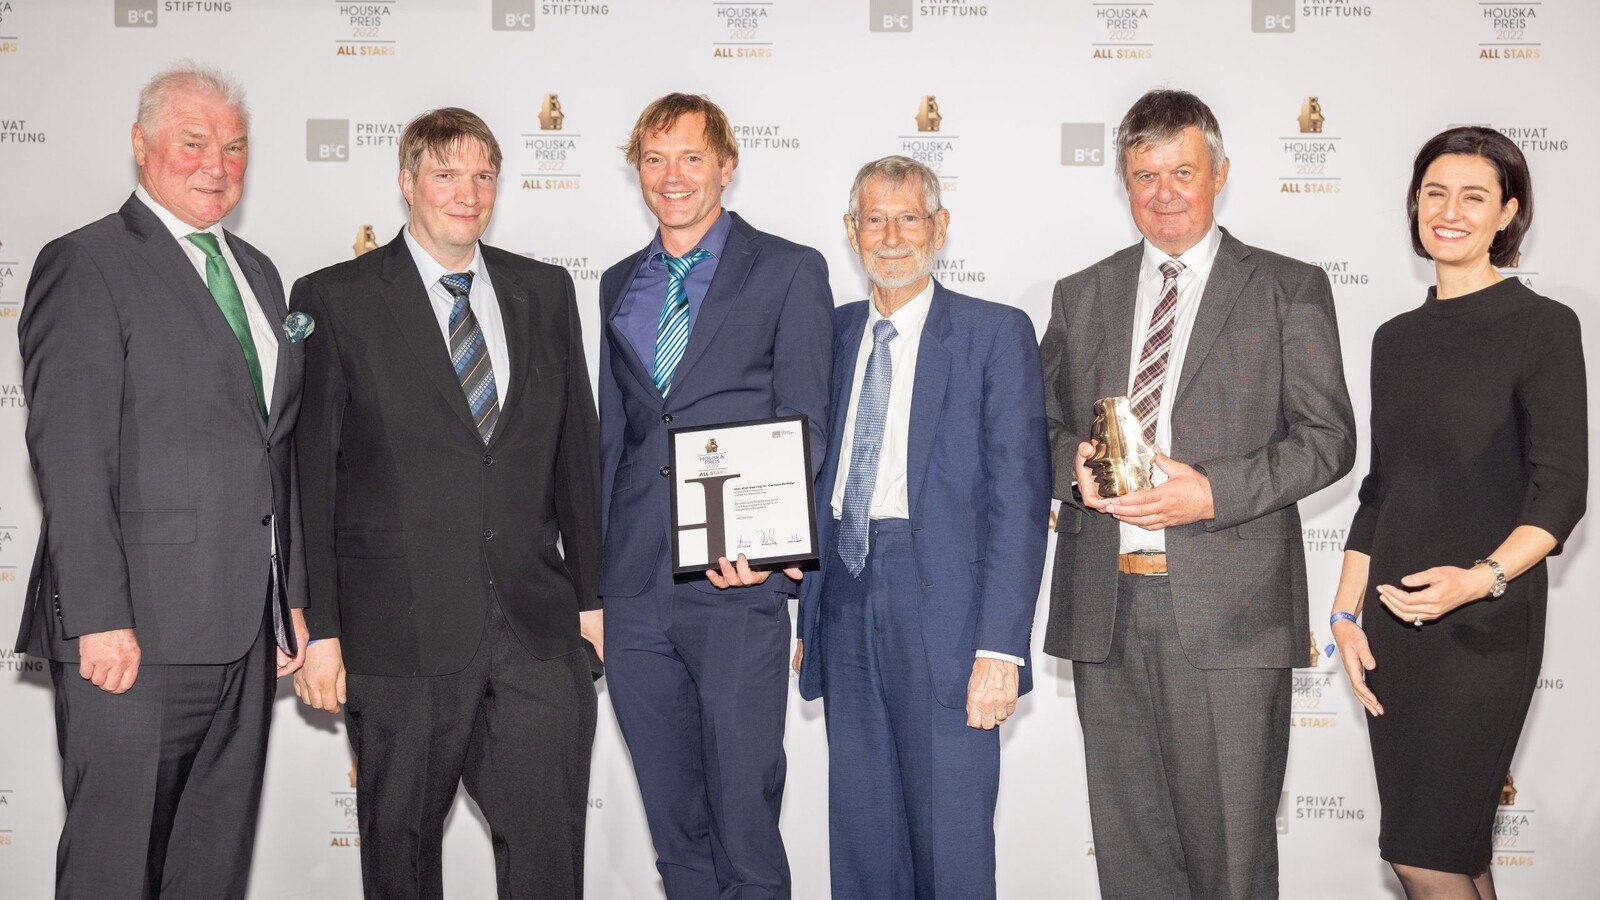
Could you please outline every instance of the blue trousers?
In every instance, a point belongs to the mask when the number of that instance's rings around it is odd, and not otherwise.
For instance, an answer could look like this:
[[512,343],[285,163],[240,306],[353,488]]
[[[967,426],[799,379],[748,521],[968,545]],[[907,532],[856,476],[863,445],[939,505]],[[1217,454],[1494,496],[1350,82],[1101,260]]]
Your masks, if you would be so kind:
[[830,868],[833,900],[934,900],[981,900],[995,897],[995,845],[993,823],[999,780],[999,732],[968,727],[965,709],[946,708],[935,699],[923,639],[921,589],[907,520],[889,519],[872,522],[866,564],[858,579],[838,564],[830,572],[820,609],[824,698],[829,750]]
[[715,595],[665,577],[649,591],[637,596],[605,600],[605,659],[609,694],[633,761],[665,891],[671,900],[789,900],[790,874],[778,825],[786,768],[783,743],[788,687],[788,656],[791,630],[786,594],[756,589]]

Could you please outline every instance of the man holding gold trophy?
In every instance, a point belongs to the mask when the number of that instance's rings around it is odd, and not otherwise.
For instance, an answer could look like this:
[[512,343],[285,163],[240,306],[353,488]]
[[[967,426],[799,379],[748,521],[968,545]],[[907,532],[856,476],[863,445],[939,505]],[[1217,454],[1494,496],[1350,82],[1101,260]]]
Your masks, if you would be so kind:
[[1042,349],[1056,496],[1062,501],[1045,652],[1072,661],[1086,754],[1093,831],[1102,897],[1257,898],[1277,896],[1276,808],[1287,759],[1292,668],[1305,662],[1308,625],[1306,577],[1297,502],[1347,474],[1355,452],[1355,425],[1344,381],[1331,288],[1318,267],[1245,245],[1215,224],[1214,205],[1229,173],[1219,126],[1207,106],[1187,91],[1153,90],[1136,102],[1118,131],[1118,160],[1133,219],[1144,240],[1058,283]]

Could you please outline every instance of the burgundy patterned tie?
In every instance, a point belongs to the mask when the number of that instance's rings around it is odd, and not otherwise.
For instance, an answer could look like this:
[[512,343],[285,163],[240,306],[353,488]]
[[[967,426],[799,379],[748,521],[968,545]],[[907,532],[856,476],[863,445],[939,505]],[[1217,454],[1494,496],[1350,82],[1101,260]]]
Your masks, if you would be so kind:
[[1160,270],[1164,277],[1160,301],[1153,312],[1134,381],[1131,400],[1134,413],[1139,417],[1146,441],[1154,443],[1163,387],[1175,325],[1177,296],[1177,277],[1184,268],[1182,263],[1170,260],[1161,264]]

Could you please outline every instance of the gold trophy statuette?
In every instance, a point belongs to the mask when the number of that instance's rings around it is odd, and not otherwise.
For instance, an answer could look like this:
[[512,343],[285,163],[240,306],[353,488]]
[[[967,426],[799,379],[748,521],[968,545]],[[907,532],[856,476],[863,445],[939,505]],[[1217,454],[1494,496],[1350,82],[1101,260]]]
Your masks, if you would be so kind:
[[1151,468],[1156,455],[1154,447],[1144,440],[1141,423],[1132,410],[1131,401],[1125,395],[1096,400],[1091,439],[1095,446],[1095,454],[1087,461],[1087,468],[1093,473],[1100,497],[1117,497],[1152,487]]

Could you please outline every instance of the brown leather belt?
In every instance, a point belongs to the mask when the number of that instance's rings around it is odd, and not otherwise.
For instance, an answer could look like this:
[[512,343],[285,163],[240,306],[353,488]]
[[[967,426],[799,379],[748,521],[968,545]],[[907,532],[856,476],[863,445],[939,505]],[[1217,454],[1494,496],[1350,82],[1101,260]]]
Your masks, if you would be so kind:
[[1166,553],[1123,553],[1118,556],[1118,571],[1123,574],[1144,575],[1164,575],[1168,573]]

